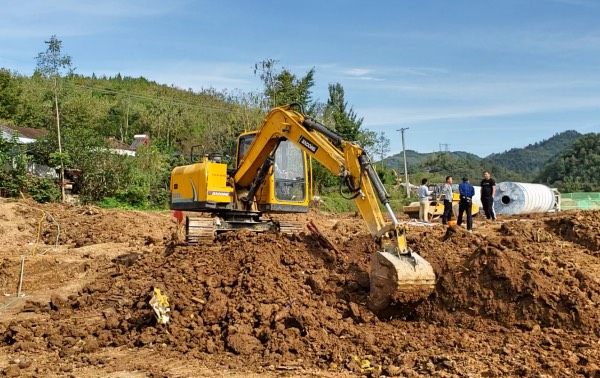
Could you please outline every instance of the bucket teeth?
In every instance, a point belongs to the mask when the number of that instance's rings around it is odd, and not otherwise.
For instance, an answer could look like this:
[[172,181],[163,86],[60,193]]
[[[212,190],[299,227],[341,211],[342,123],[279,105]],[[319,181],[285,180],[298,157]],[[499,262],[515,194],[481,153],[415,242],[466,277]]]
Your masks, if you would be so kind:
[[420,301],[426,298],[434,291],[435,285],[435,274],[432,267],[427,261],[417,254],[413,252],[401,255],[383,251],[378,251],[373,256],[371,264],[369,307],[374,311],[378,311],[382,310],[391,304],[406,304]]

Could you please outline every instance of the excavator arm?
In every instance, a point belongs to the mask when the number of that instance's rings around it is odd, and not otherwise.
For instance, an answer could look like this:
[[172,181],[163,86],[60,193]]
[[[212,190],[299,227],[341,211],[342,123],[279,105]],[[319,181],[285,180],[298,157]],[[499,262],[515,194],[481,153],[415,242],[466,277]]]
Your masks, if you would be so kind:
[[[410,302],[421,299],[430,294],[433,289],[435,276],[429,263],[406,246],[406,225],[399,223],[389,204],[389,197],[366,152],[356,144],[345,140],[340,136],[323,125],[292,109],[294,104],[273,109],[266,117],[249,148],[232,176],[236,186],[248,188],[248,196],[243,199],[246,203],[252,202],[257,189],[262,183],[273,162],[274,153],[281,140],[287,140],[297,145],[305,152],[339,177],[347,187],[379,248],[372,261],[370,304],[375,311],[388,306],[389,302]],[[385,221],[378,202],[384,204],[392,223]]]
[[[288,107],[279,107],[272,110],[268,115],[234,174],[234,181],[238,186],[250,187],[255,180],[256,174],[273,153],[281,139],[285,139],[291,141],[327,168],[332,173],[339,176],[346,184],[355,197],[355,202],[371,233],[379,236],[386,225],[378,205],[376,193],[381,201],[387,206],[394,223],[398,224],[394,214],[389,207],[388,196],[367,155],[358,145],[345,141],[337,134]],[[333,139],[341,145],[341,150],[329,141]]]

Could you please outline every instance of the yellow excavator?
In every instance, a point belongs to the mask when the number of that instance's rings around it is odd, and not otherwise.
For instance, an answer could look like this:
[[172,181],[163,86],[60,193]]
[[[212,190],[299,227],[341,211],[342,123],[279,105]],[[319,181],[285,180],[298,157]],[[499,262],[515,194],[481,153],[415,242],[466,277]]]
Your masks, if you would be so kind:
[[[392,303],[406,303],[422,300],[432,293],[435,283],[435,275],[431,266],[426,260],[408,247],[406,239],[407,226],[399,223],[389,204],[389,197],[366,152],[357,144],[344,140],[341,136],[304,114],[301,105],[293,104],[271,109],[258,130],[241,134],[238,139],[235,169],[229,171],[220,154],[203,154],[199,162],[174,168],[171,174],[171,209],[189,212],[211,213],[210,217],[186,216],[186,242],[193,243],[212,237],[216,234],[241,229],[249,229],[259,232],[269,230],[291,233],[302,230],[302,225],[278,222],[268,217],[268,213],[304,213],[309,209],[312,174],[309,157],[318,161],[338,177],[346,188],[346,198],[354,200],[379,248],[371,261],[369,307],[375,311],[383,310]],[[385,207],[391,221],[386,223],[377,201]]]

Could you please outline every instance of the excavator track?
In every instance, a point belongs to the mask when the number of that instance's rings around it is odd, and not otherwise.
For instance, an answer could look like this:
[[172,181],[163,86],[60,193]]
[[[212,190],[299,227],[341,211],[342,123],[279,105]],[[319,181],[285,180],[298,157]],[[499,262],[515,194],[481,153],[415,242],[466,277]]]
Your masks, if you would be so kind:
[[237,220],[227,221],[217,217],[210,218],[200,217],[188,217],[186,219],[186,244],[198,244],[208,242],[212,242],[217,234],[228,232],[233,232],[237,230],[244,229],[256,232],[274,231],[289,235],[299,233],[304,231],[304,223],[297,221],[275,221],[268,219],[261,219],[257,222],[243,221]]
[[216,227],[215,222],[212,218],[190,217],[186,217],[186,239],[185,237],[186,244],[196,244],[206,242],[212,242],[216,234]]
[[296,221],[287,221],[283,222],[278,222],[279,224],[279,232],[289,235],[300,233],[305,231],[305,227],[304,222]]

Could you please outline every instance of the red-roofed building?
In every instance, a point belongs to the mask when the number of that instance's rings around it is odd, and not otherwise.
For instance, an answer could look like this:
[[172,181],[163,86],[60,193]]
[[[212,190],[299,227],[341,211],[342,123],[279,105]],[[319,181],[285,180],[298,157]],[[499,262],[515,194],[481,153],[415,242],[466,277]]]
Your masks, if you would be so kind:
[[2,138],[8,140],[12,139],[13,135],[16,135],[18,143],[27,144],[35,142],[39,138],[44,136],[47,134],[47,130],[38,129],[23,127],[8,125],[4,124],[0,124],[0,132]]

